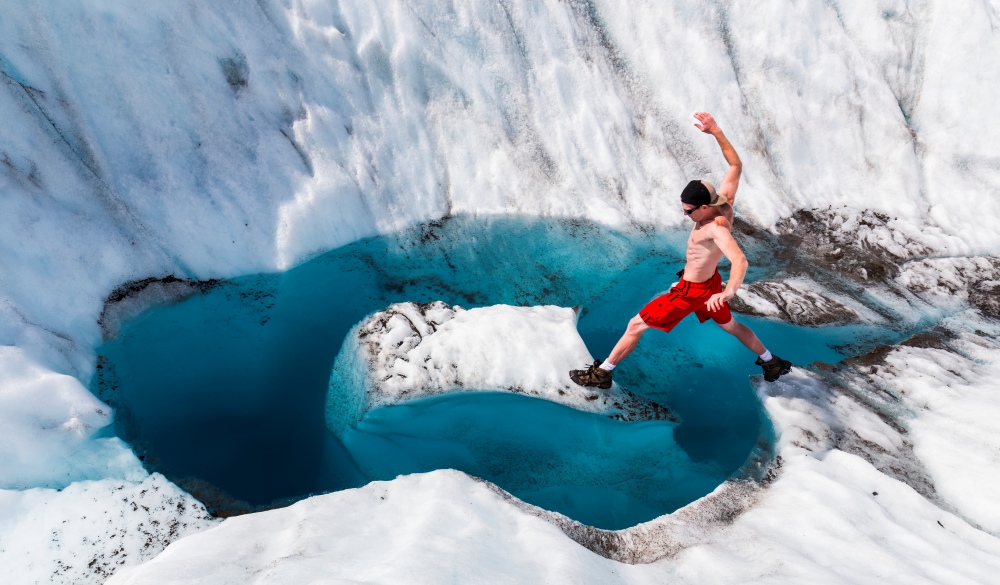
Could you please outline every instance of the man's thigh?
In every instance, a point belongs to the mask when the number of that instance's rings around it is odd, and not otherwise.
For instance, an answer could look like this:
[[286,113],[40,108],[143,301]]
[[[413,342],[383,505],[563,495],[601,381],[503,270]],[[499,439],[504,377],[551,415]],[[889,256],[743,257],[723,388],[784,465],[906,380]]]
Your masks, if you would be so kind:
[[706,306],[702,305],[702,307],[694,311],[700,322],[703,323],[710,319],[714,321],[725,329],[725,326],[733,321],[733,317],[729,308],[728,303],[723,303],[719,310],[715,311],[709,311]]
[[675,292],[669,292],[650,301],[639,313],[639,317],[645,325],[669,332],[685,317],[695,310],[694,306],[683,297]]

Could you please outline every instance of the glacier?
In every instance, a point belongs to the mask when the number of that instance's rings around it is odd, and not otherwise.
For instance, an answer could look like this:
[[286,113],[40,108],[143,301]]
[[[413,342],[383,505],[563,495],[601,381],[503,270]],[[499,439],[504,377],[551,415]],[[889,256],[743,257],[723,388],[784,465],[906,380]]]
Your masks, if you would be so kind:
[[[990,223],[1000,216],[1000,121],[992,93],[999,88],[1000,2],[928,0],[739,0],[614,3],[601,0],[466,2],[280,0],[150,3],[141,10],[123,1],[24,3],[3,2],[0,20],[0,210],[7,229],[0,231],[0,503],[0,573],[6,582],[100,582],[118,567],[133,566],[114,580],[240,580],[268,566],[272,580],[342,570],[341,579],[420,579],[592,581],[831,582],[988,582],[998,567],[995,443],[988,430],[996,412],[996,280],[1000,241]],[[867,398],[828,389],[817,372],[764,392],[763,401],[779,432],[780,474],[767,488],[746,492],[740,514],[697,531],[699,514],[664,519],[671,527],[616,536],[581,534],[458,473],[441,471],[308,500],[289,508],[235,519],[180,541],[137,569],[181,534],[158,519],[149,539],[128,539],[112,562],[96,562],[92,545],[149,517],[128,505],[109,526],[75,525],[72,542],[44,539],[77,509],[112,510],[120,491],[138,495],[152,481],[169,504],[198,508],[178,487],[146,474],[128,446],[105,432],[113,414],[85,388],[95,372],[104,303],[125,283],[171,277],[197,281],[285,269],[346,243],[450,216],[514,214],[585,219],[619,230],[679,230],[676,190],[692,176],[720,173],[718,152],[688,125],[694,109],[713,112],[745,160],[738,219],[767,237],[791,234],[855,284],[831,291],[790,279],[803,311],[832,298],[864,319],[920,318],[937,310],[949,335],[928,347],[900,346],[836,375],[879,387]],[[628,565],[591,553],[565,535],[617,542]],[[763,288],[747,301],[771,317],[800,311],[769,303]],[[191,561],[207,550],[227,551],[228,565]],[[219,523],[194,511],[184,522],[193,532]],[[258,540],[274,557],[242,557]],[[381,558],[392,541],[404,552]],[[445,505],[462,520],[442,520]],[[372,525],[364,540],[352,526]]]

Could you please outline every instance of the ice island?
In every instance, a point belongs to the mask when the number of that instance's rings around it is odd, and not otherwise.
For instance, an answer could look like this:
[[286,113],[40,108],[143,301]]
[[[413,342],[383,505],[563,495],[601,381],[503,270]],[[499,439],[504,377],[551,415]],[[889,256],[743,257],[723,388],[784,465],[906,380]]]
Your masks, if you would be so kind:
[[615,384],[608,390],[580,387],[570,381],[566,372],[594,361],[577,331],[577,310],[553,306],[517,307],[504,305],[467,309],[437,301],[429,304],[399,303],[370,315],[349,332],[331,373],[326,409],[327,426],[338,435],[361,419],[372,408],[447,393],[481,391],[511,392],[541,398],[587,412],[602,414],[618,420],[676,420],[668,409]]

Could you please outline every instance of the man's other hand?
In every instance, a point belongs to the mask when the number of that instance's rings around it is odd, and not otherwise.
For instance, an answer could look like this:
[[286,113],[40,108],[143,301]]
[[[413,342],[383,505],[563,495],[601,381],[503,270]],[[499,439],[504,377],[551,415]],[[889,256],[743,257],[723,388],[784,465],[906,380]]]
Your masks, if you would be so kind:
[[724,291],[713,295],[709,299],[706,304],[707,309],[711,312],[715,312],[721,309],[725,303],[729,301],[732,297],[732,295]]

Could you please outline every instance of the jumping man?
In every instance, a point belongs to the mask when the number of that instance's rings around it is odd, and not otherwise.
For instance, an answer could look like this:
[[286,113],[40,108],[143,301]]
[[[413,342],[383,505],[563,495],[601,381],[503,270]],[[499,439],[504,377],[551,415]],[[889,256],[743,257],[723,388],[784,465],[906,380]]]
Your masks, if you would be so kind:
[[[687,244],[685,268],[677,275],[682,279],[673,285],[667,293],[651,301],[628,324],[626,331],[604,362],[596,361],[586,370],[572,370],[570,378],[579,385],[610,388],[612,383],[612,369],[634,350],[643,334],[652,326],[668,332],[693,311],[701,323],[711,319],[758,356],[756,363],[762,367],[765,380],[771,382],[790,371],[791,363],[771,354],[750,329],[733,318],[728,305],[743,281],[749,263],[732,236],[733,206],[743,166],[735,150],[711,115],[704,112],[697,112],[695,126],[700,130],[715,137],[730,167],[718,191],[706,180],[692,180],[683,190],[680,197],[683,212],[694,222]],[[731,261],[730,277],[724,290],[717,266],[723,254]]]

